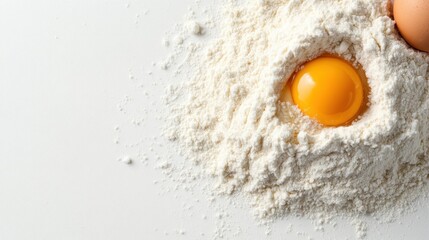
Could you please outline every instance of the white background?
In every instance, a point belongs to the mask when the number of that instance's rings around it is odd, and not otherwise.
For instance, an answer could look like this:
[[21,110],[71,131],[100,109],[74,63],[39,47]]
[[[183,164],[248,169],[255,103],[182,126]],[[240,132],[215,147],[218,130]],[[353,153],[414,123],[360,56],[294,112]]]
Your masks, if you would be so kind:
[[[207,193],[196,190],[188,191],[167,191],[173,184],[164,178],[159,170],[154,169],[157,154],[148,150],[153,144],[153,137],[159,136],[160,121],[150,113],[162,107],[160,97],[163,93],[162,85],[153,81],[172,81],[168,74],[156,71],[149,78],[148,71],[153,71],[152,62],[162,59],[169,51],[160,44],[165,32],[181,21],[192,2],[188,0],[21,0],[0,0],[0,240],[26,239],[41,240],[62,239],[212,239],[220,228],[225,239],[355,239],[354,227],[347,222],[337,221],[338,227],[326,226],[324,231],[315,231],[311,221],[294,219],[285,220],[274,223],[271,234],[266,235],[267,228],[257,226],[245,204],[237,209],[221,199],[217,204],[225,206],[226,211],[210,207]],[[423,207],[393,224],[377,224],[370,221],[368,239],[428,239],[429,208]],[[138,162],[129,166],[118,162],[117,158],[128,154],[134,157],[139,151],[146,152],[152,160],[147,166]],[[135,111],[136,116],[141,109],[149,109],[141,126],[132,126],[129,111]],[[149,92],[149,97],[138,99],[145,91]],[[228,216],[223,219],[217,217],[221,211]],[[132,100],[124,102],[125,96],[131,96]],[[132,141],[141,142],[133,147]],[[119,132],[113,129],[119,125]]]

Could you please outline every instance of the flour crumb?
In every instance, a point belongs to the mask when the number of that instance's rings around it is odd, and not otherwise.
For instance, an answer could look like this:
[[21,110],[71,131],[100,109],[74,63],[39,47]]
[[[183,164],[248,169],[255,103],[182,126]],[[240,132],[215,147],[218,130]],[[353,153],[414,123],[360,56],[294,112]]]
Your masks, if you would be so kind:
[[186,23],[185,26],[188,32],[189,33],[195,35],[201,35],[203,30],[202,26],[197,22],[193,21],[190,21]]
[[123,157],[118,159],[118,161],[119,161],[125,164],[130,165],[133,163],[133,159],[129,156],[125,156]]
[[168,47],[170,46],[170,41],[168,39],[164,38],[163,37],[162,42],[163,46]]
[[355,226],[356,235],[358,239],[364,239],[367,235],[367,224],[364,222],[360,220],[355,220],[351,223]]

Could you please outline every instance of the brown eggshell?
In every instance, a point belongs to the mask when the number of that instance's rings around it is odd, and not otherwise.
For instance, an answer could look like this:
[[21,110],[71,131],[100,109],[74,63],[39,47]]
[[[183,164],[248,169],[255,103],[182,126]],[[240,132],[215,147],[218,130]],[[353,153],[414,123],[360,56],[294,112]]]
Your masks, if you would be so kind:
[[404,39],[412,46],[417,49],[427,52],[429,52],[429,0],[394,0],[394,17],[399,31]]

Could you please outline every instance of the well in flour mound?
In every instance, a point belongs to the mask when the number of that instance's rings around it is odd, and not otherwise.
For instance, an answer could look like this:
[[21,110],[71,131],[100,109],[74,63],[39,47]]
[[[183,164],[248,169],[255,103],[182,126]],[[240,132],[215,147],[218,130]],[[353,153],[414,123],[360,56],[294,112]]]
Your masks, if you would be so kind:
[[[428,90],[429,84],[428,55],[411,49],[397,34],[387,8],[387,1],[373,1],[339,0],[334,2],[325,0],[293,1],[284,0],[267,0],[263,1],[248,1],[244,4],[225,3],[221,13],[223,21],[219,36],[191,59],[196,74],[182,86],[188,98],[183,102],[169,102],[173,115],[167,131],[170,139],[177,140],[188,158],[203,166],[206,172],[218,179],[217,190],[229,194],[240,191],[250,197],[257,214],[262,217],[279,216],[284,214],[309,215],[322,212],[331,213],[370,213],[400,205],[405,204],[427,185],[429,170],[429,99]],[[349,127],[326,128],[303,116],[295,106],[279,102],[279,93],[289,76],[303,63],[324,53],[335,54],[362,66],[366,73],[371,91],[369,98],[370,106],[365,114]]]

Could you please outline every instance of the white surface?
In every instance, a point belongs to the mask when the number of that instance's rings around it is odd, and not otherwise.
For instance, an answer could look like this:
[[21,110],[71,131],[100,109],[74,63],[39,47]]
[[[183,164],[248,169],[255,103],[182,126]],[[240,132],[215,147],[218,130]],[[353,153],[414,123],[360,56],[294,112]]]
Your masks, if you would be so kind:
[[[47,0],[0,0],[0,239],[212,239],[214,230],[223,222],[216,218],[216,209],[210,209],[206,193],[178,191],[165,192],[169,187],[169,182],[154,183],[162,178],[159,170],[136,163],[129,166],[117,161],[119,157],[136,155],[140,151],[147,152],[153,160],[156,154],[150,152],[151,142],[147,140],[159,134],[159,121],[149,113],[142,126],[131,126],[129,116],[118,111],[118,105],[137,112],[144,108],[154,111],[161,106],[160,97],[163,92],[161,85],[154,84],[154,79],[166,79],[166,74],[155,72],[151,78],[145,73],[152,69],[152,62],[163,58],[168,51],[160,44],[165,31],[182,19],[192,1],[150,0],[131,1],[119,0],[79,0],[69,1]],[[275,223],[271,235],[266,236],[264,227],[257,227],[244,205],[242,209],[228,209],[230,217],[225,220],[230,229],[225,232],[226,239],[355,239],[353,228],[350,224],[341,221],[335,229],[331,226],[326,227],[325,232],[316,232],[310,221],[294,219]],[[394,224],[370,224],[368,239],[428,239],[429,208],[425,207]],[[135,99],[127,103],[121,102],[127,94]],[[138,98],[144,91],[149,91],[149,98]],[[144,142],[132,148],[132,140]],[[292,232],[286,229],[292,222]],[[128,78],[131,72],[136,79]],[[113,129],[119,125],[119,132]],[[240,229],[242,234],[235,235]],[[118,138],[119,144],[113,142]]]

